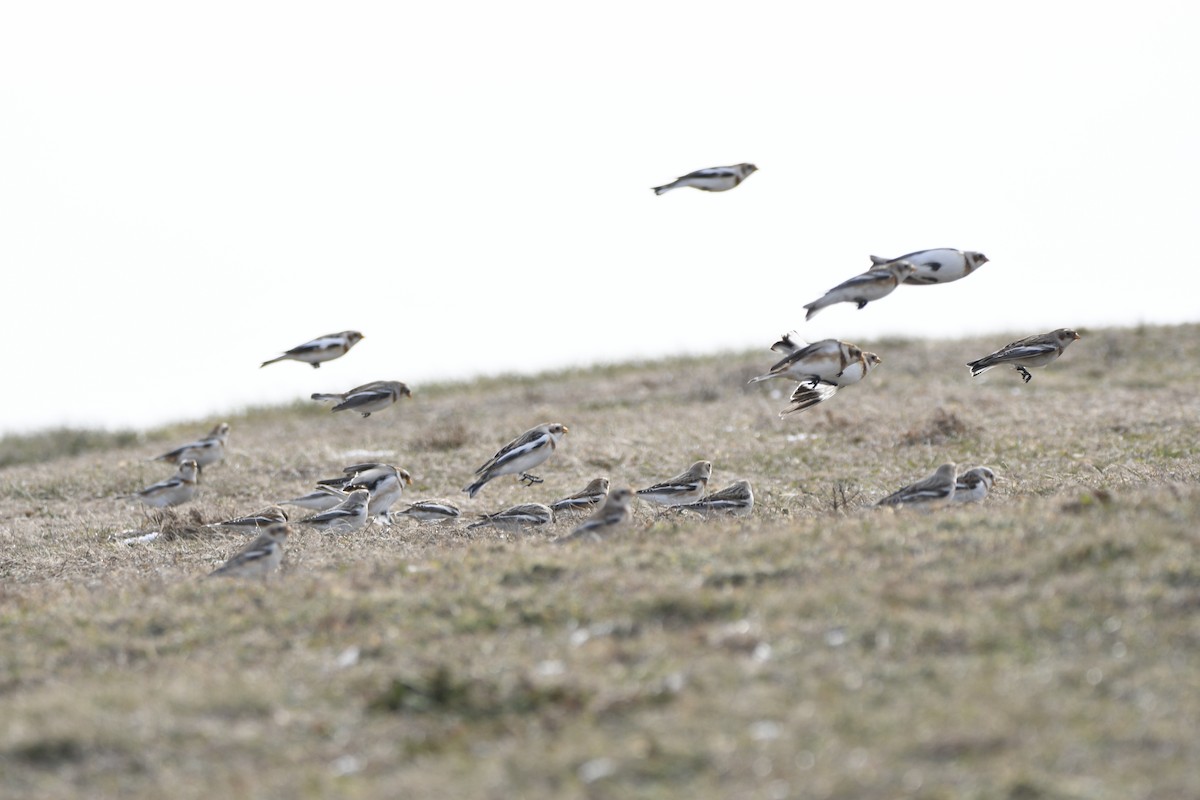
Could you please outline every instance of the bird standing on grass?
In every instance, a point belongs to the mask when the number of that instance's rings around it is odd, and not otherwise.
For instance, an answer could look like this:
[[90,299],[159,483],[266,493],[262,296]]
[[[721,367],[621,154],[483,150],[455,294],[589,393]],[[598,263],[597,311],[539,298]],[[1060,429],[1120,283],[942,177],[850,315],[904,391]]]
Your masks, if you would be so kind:
[[513,506],[493,514],[481,514],[479,520],[468,525],[467,530],[487,526],[495,527],[499,529],[514,532],[522,528],[547,524],[553,521],[553,512],[548,506],[538,503],[527,503]]
[[240,532],[257,531],[274,525],[288,522],[289,517],[283,509],[275,504],[263,510],[251,515],[240,517],[210,525],[209,527],[235,530]]
[[432,501],[420,501],[411,505],[402,511],[398,512],[398,516],[404,516],[422,523],[442,523],[450,521],[459,517],[461,513],[457,507],[447,503]]
[[632,518],[631,504],[634,497],[633,491],[628,488],[619,488],[608,493],[603,505],[568,535],[554,540],[560,543],[574,540],[585,539],[596,541],[627,526]]
[[347,477],[340,487],[343,492],[351,492],[357,489],[366,489],[370,495],[367,511],[368,515],[382,519],[387,524],[391,524],[390,508],[401,498],[405,486],[413,484],[411,474],[406,470],[388,464],[372,463],[363,463],[346,468]]
[[967,364],[971,371],[972,376],[977,376],[995,367],[1007,365],[1012,366],[1022,375],[1026,384],[1033,378],[1026,368],[1033,367],[1044,367],[1059,357],[1068,345],[1080,338],[1079,334],[1072,329],[1062,328],[1046,334],[1037,335],[1018,340],[982,358]]
[[217,462],[224,458],[226,444],[230,428],[229,424],[224,422],[215,426],[207,435],[200,439],[183,445],[173,450],[156,457],[152,460],[169,462],[177,465],[188,459],[195,461],[198,467],[204,467]]
[[337,401],[331,411],[353,410],[359,412],[363,418],[369,417],[372,413],[388,407],[397,402],[402,397],[412,397],[412,391],[401,381],[375,381],[354,388],[344,393],[312,393],[311,399],[319,401]]
[[556,445],[569,430],[566,426],[560,423],[543,423],[525,432],[507,444],[475,472],[479,479],[462,490],[472,498],[491,480],[509,474],[520,474],[521,480],[529,485],[542,482],[542,478],[530,474],[526,471],[544,463],[555,451]]
[[964,472],[957,477],[955,491],[953,497],[953,502],[981,502],[985,499],[995,482],[995,473],[987,467],[977,467]]
[[695,502],[704,494],[712,469],[712,464],[708,461],[696,461],[686,471],[668,480],[637,491],[638,498],[656,504],[669,507]]
[[283,549],[292,530],[286,523],[277,523],[261,531],[252,542],[211,573],[208,577],[264,577],[279,568],[283,557]]
[[738,516],[747,516],[753,511],[754,499],[750,483],[745,480],[740,480],[717,492],[705,495],[693,503],[676,506],[680,510],[695,512],[705,517],[721,515]]
[[294,360],[310,364],[314,369],[319,368],[320,364],[340,357],[345,354],[356,344],[364,338],[359,331],[344,331],[339,333],[326,335],[292,348],[276,358],[263,362],[261,367],[284,360]]
[[609,480],[605,477],[600,477],[589,482],[585,488],[576,493],[560,499],[550,505],[551,509],[557,513],[562,512],[581,511],[590,510],[596,507],[606,499],[609,489]]
[[981,253],[947,248],[939,248],[914,252],[892,259],[870,256],[872,263],[872,270],[882,268],[898,261],[904,261],[914,265],[914,271],[903,282],[909,285],[931,285],[952,282],[965,277],[984,264],[988,262],[988,258]]
[[820,298],[804,306],[807,310],[806,320],[810,320],[822,309],[828,306],[844,302],[855,303],[860,310],[870,302],[887,296],[912,274],[914,266],[905,261],[894,261],[860,274],[832,288]]
[[333,508],[346,500],[348,495],[337,486],[318,485],[314,491],[291,500],[283,501],[279,505],[293,505],[313,511],[325,511]]
[[877,506],[913,507],[930,509],[952,502],[956,488],[956,464],[946,463],[940,466],[930,475],[918,482],[901,488],[876,503]]
[[350,492],[346,500],[333,508],[302,520],[300,522],[329,533],[350,533],[365,527],[368,521],[368,512],[369,490],[360,488]]
[[190,501],[194,496],[197,488],[199,469],[195,460],[188,459],[180,463],[176,475],[146,487],[128,496],[154,508],[162,508],[174,506]]
[[749,163],[742,163],[736,165],[701,169],[683,176],[668,184],[656,187],[652,190],[657,196],[677,188],[690,187],[710,192],[717,192],[726,191],[735,187],[751,174],[759,169],[754,165]]

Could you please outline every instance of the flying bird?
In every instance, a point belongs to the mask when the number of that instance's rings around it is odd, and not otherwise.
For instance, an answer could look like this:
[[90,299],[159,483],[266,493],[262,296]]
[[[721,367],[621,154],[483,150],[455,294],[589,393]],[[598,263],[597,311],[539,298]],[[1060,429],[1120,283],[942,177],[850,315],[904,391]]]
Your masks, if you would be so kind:
[[977,376],[995,367],[1007,365],[1012,366],[1022,375],[1025,383],[1033,379],[1027,368],[1034,367],[1044,367],[1059,357],[1068,345],[1080,338],[1079,334],[1071,329],[1063,328],[1044,334],[1037,335],[1018,340],[982,358],[967,364],[971,371],[972,376]]
[[759,169],[754,165],[749,163],[742,163],[733,166],[715,167],[698,170],[681,177],[672,182],[652,189],[655,194],[659,195],[677,188],[690,187],[699,189],[703,191],[715,192],[726,191],[735,187],[751,174]]
[[542,478],[528,474],[528,470],[545,462],[555,451],[556,445],[569,430],[566,426],[560,423],[543,423],[525,432],[504,446],[490,459],[474,472],[479,478],[463,490],[472,499],[484,485],[495,478],[510,474],[520,474],[521,480],[529,485],[542,482]]
[[971,251],[962,251],[950,248],[938,248],[914,252],[892,259],[870,256],[872,263],[871,270],[880,269],[898,261],[904,261],[914,265],[914,271],[903,281],[906,285],[929,285],[947,283],[966,277],[979,267],[988,262],[988,258],[982,253]]
[[772,350],[785,354],[784,358],[771,367],[767,373],[751,379],[750,383],[776,378],[787,378],[798,382],[790,400],[790,405],[780,413],[780,417],[809,408],[832,397],[842,387],[857,382],[882,361],[876,354],[864,351],[856,345],[833,339],[828,339],[806,345],[797,342],[789,332],[771,346]]
[[956,465],[952,463],[944,463],[924,479],[900,489],[877,502],[877,506],[932,508],[951,502],[956,491]]
[[696,461],[686,471],[672,478],[637,491],[637,496],[641,499],[656,504],[669,507],[695,502],[704,494],[712,469],[712,464],[708,461]]
[[364,337],[359,331],[344,331],[339,333],[326,335],[292,348],[276,358],[263,362],[261,367],[284,360],[292,360],[308,363],[314,368],[319,368],[320,364],[340,357],[345,354]]
[[881,363],[880,357],[873,353],[863,351],[861,360],[848,365],[834,381],[820,381],[815,383],[798,383],[789,400],[789,405],[779,413],[780,417],[806,410],[833,397],[840,388],[857,383],[875,367]]
[[278,568],[282,562],[284,546],[292,530],[286,523],[278,523],[263,529],[253,541],[218,568],[210,573],[209,577],[265,577]]
[[156,461],[164,461],[178,465],[184,461],[190,459],[196,462],[198,467],[204,467],[217,462],[224,458],[226,444],[230,428],[229,424],[222,422],[214,427],[207,435],[195,441],[190,442],[152,459]]
[[313,393],[310,399],[320,401],[337,401],[331,411],[353,410],[359,412],[363,418],[369,417],[373,412],[381,410],[395,403],[402,397],[412,397],[412,393],[405,383],[397,381],[376,381],[353,388],[344,393]]
[[914,267],[906,261],[894,261],[876,268],[871,269],[836,286],[820,298],[804,306],[807,310],[806,320],[811,320],[814,315],[827,306],[844,302],[855,303],[860,310],[870,302],[881,299],[893,291],[912,274]]

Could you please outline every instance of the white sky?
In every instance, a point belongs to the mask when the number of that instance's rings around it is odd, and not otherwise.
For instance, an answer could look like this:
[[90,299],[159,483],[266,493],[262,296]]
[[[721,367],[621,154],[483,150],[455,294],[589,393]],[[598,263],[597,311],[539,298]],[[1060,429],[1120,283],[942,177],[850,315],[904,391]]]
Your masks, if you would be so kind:
[[[787,329],[867,344],[880,334],[1038,333],[1058,327],[1200,320],[1194,237],[1200,218],[1200,9],[1195,2],[1041,2],[643,3],[38,2],[5,4],[0,12],[0,258],[4,302],[0,325],[7,352],[0,431],[68,424],[142,427],[386,379],[421,381],[717,349],[766,347]],[[980,250],[992,261],[966,280],[938,287],[906,287],[862,311],[835,305],[806,326],[801,306],[869,265],[868,254],[894,255],[935,246]],[[290,361],[259,370],[258,363],[310,338],[348,327],[368,337],[348,356],[317,371]],[[732,192],[652,194],[649,188],[697,168],[751,161],[761,170]]]

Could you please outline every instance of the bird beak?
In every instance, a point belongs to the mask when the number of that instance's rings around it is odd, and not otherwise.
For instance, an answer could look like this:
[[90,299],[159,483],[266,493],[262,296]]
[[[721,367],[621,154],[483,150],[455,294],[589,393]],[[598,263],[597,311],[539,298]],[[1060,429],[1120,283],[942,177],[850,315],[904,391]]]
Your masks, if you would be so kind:
[[564,425],[563,428],[564,435],[565,433],[569,433],[569,429],[568,427]]
[[1073,338],[1073,340],[1078,340],[1081,338],[1079,334],[1078,333],[1074,333]]

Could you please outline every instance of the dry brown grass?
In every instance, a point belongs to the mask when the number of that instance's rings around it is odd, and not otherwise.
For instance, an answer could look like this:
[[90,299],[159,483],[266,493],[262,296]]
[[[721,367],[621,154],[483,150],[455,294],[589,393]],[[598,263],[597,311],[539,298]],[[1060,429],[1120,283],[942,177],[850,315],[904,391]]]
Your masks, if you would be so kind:
[[[198,499],[164,523],[176,534],[133,546],[115,540],[163,522],[113,498],[170,472],[144,460],[211,421],[149,434],[145,443],[0,469],[0,795],[16,797],[821,797],[1174,798],[1200,795],[1200,559],[1200,326],[1083,332],[1084,338],[1027,386],[1005,370],[972,381],[962,364],[1008,340],[860,342],[885,357],[884,367],[824,406],[780,421],[788,385],[744,385],[773,359],[767,352],[417,389],[415,401],[365,420],[292,408],[234,418],[229,460],[206,471]],[[759,505],[750,520],[703,523],[640,511],[635,529],[600,545],[549,543],[571,523],[522,536],[404,524],[339,538],[306,532],[291,544],[283,574],[263,584],[203,580],[243,539],[201,532],[200,525],[293,496],[368,453],[408,468],[416,478],[410,498],[446,498],[473,512],[570,493],[598,474],[635,486],[674,474],[701,456],[714,462],[714,484],[751,479]],[[878,511],[864,507],[945,460],[993,466],[1002,480],[986,504],[927,514]],[[500,478],[470,502],[458,491],[478,464],[513,434],[547,419],[571,426],[564,449],[540,471],[547,483],[530,489]]]

